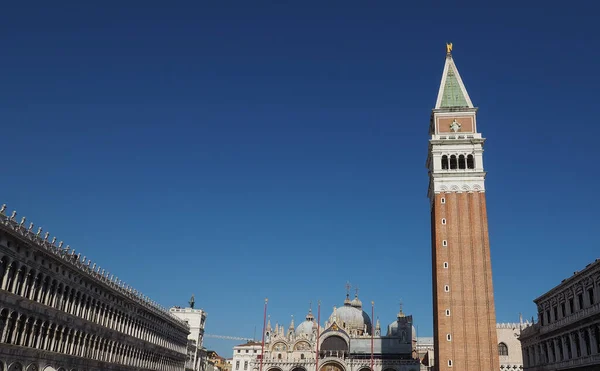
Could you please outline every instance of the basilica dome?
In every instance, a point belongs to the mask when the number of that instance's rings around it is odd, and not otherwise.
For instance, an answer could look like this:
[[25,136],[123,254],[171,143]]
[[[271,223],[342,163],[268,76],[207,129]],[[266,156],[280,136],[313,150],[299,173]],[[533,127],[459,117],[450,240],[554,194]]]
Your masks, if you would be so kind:
[[296,336],[302,335],[306,335],[310,336],[313,332],[313,329],[316,330],[318,326],[315,320],[311,309],[309,309],[309,311],[306,317],[305,321],[304,321],[298,325],[295,331]]
[[339,326],[352,333],[364,334],[366,325],[366,332],[371,333],[372,329],[372,325],[370,317],[362,309],[358,304],[360,301],[356,296],[353,306],[348,296],[344,302],[344,306],[335,309],[329,319],[330,323],[336,322],[338,326]]

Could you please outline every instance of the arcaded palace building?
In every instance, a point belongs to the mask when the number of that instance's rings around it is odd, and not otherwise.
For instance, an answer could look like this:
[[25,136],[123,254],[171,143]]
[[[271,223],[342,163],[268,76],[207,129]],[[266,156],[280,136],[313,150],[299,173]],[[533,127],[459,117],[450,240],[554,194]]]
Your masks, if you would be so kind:
[[431,115],[429,130],[430,137],[427,164],[430,179],[428,192],[431,208],[434,338],[436,369],[440,371],[490,371],[499,369],[499,362],[491,262],[486,209],[485,184],[486,173],[483,164],[483,145],[485,140],[478,129],[477,112],[468,94],[451,54],[453,44],[448,44],[446,58],[436,103]]
[[[370,316],[363,310],[361,301],[357,294],[352,301],[347,293],[343,306],[334,309],[323,327],[319,326],[310,309],[305,320],[296,326],[293,317],[288,327],[276,324],[273,329],[270,320],[266,328],[264,351],[262,358],[262,371],[309,371],[317,369],[321,371],[369,371],[371,367],[371,352],[373,348],[373,371],[419,371],[420,363],[416,353],[416,336],[412,316],[399,312],[395,321],[382,330],[379,321],[373,326]],[[236,349],[234,349],[234,360],[233,371],[260,371],[261,358],[257,357],[254,364],[237,364]],[[317,348],[319,352],[318,367],[316,352]]]
[[600,370],[600,259],[596,259],[593,263],[589,264],[581,271],[577,272],[546,293],[534,300],[538,310],[538,320],[534,325],[522,331],[521,338],[525,370],[530,371],[562,370],[583,371]]
[[18,222],[15,212],[8,216],[3,205],[0,211],[0,275],[1,279],[0,302],[0,370],[19,371],[48,371],[153,370],[168,371],[183,370],[186,359],[186,347],[189,328],[187,324],[121,281],[60,242],[56,244],[56,238],[49,239],[49,233],[43,233],[41,228],[34,230],[33,224],[26,226],[24,217]]

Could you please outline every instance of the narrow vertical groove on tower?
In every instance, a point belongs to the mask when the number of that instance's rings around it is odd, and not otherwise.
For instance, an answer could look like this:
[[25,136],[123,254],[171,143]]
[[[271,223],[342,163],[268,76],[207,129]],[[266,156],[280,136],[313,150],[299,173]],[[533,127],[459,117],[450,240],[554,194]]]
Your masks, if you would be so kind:
[[[437,100],[431,116],[429,150],[427,163],[430,179],[428,195],[431,201],[434,322],[434,338],[436,371],[495,371],[499,369],[492,276],[485,197],[485,173],[483,165],[483,145],[485,140],[477,130],[476,110],[470,99],[451,55],[451,44],[449,46]],[[444,262],[448,262],[448,267],[444,269]]]

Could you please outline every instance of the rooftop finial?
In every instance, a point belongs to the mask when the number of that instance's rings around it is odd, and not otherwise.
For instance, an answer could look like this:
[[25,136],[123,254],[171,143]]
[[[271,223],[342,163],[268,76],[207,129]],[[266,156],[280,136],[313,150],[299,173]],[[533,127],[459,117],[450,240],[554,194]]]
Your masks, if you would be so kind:
[[450,42],[451,43],[446,43],[447,55],[451,55],[451,53],[453,48],[453,44]]
[[350,305],[351,302],[349,298],[351,287],[349,281],[347,281],[345,286],[346,290],[346,297],[344,301],[345,306],[346,305]]
[[355,289],[355,297],[358,297],[359,289],[358,285]]
[[403,305],[402,298],[399,303],[400,309],[399,313],[398,314],[398,318],[405,317],[404,313],[403,312]]

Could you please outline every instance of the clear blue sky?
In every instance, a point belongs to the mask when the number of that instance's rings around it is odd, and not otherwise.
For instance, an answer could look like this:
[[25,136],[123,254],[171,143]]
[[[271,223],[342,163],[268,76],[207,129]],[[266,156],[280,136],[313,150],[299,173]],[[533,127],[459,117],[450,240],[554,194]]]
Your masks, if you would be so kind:
[[[260,337],[264,297],[269,297],[272,318],[288,325],[292,313],[298,322],[305,316],[309,300],[323,302],[322,320],[343,300],[346,280],[360,287],[361,300],[376,303],[376,313],[385,325],[394,320],[400,298],[424,337],[432,334],[430,230],[426,161],[429,117],[436,97],[444,61],[446,40],[454,42],[454,57],[474,104],[479,107],[479,128],[486,138],[487,194],[498,321],[517,321],[519,311],[528,319],[536,312],[532,300],[598,256],[597,147],[600,38],[592,5],[554,6],[547,2],[528,7],[520,1],[490,8],[480,2],[432,3],[334,1],[330,2],[179,2],[127,1],[88,2],[75,1],[29,6],[14,2],[3,7],[0,25],[0,119],[2,143],[1,201],[165,306],[185,305],[191,293],[208,313],[207,333],[252,337],[255,326]],[[232,342],[206,338],[206,346],[230,357]]]

